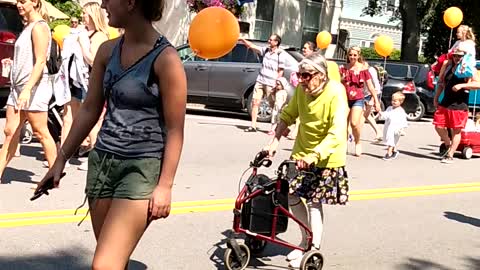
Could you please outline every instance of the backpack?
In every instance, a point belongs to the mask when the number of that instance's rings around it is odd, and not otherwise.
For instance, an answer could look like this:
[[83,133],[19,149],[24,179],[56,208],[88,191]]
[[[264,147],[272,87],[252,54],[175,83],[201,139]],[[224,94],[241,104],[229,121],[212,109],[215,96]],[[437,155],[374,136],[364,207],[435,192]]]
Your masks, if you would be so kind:
[[51,40],[50,53],[49,57],[46,64],[48,70],[48,74],[50,75],[54,75],[58,73],[60,69],[62,62],[60,51],[60,48],[57,42],[52,38]]
[[378,80],[381,86],[385,85],[387,83],[388,79],[388,72],[384,69],[382,65],[375,65],[372,67],[374,67],[377,73]]

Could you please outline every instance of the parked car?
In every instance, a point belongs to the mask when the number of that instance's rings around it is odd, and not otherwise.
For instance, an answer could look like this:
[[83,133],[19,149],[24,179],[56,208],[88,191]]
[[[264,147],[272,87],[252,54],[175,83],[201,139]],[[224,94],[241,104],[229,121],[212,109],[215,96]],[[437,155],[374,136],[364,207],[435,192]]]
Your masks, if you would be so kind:
[[[383,87],[381,101],[381,107],[384,111],[386,107],[390,106],[393,93],[401,90],[405,95],[405,100],[402,106],[405,110],[408,116],[408,120],[413,121],[417,121],[423,116],[423,112],[419,112],[420,103],[421,103],[420,99],[416,92],[416,88],[413,79],[409,77],[409,73],[417,73],[417,67],[415,66],[410,67],[404,64],[387,62],[386,66],[385,68],[388,74],[388,80]],[[381,63],[376,60],[366,60],[370,65],[374,65],[378,64],[383,66],[383,62]],[[339,65],[345,65],[345,60],[331,59]]]
[[[231,111],[246,111],[251,114],[251,104],[253,89],[258,75],[262,65],[262,56],[256,53],[251,49],[247,48],[244,44],[239,42],[232,51],[220,58],[206,60],[195,55],[187,43],[176,48],[184,65],[187,77],[188,97],[188,102],[198,104],[207,108]],[[296,49],[289,47],[281,47],[286,53],[285,73],[284,75],[287,79],[293,71],[294,73],[298,66],[298,60],[293,53]],[[267,101],[263,100],[259,109],[258,117],[258,121],[265,122],[269,122],[271,118],[271,109]],[[252,40],[253,43],[260,46],[267,46],[267,42]],[[291,90],[289,95],[293,94]]]
[[[14,44],[16,40],[21,32],[23,28],[22,19],[18,12],[16,6],[16,2],[9,0],[0,0],[0,60],[9,58],[13,60],[14,52]],[[10,90],[10,78],[6,77],[0,76],[0,108],[3,108],[6,104]],[[0,75],[4,68],[0,66]]]

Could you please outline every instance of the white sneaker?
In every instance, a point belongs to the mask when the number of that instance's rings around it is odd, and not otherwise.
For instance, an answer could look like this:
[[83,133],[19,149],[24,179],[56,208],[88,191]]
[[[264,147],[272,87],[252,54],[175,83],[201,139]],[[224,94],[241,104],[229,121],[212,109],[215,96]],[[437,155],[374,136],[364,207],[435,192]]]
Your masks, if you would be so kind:
[[83,162],[82,161],[81,165],[80,165],[76,168],[81,171],[88,171],[88,160]]
[[289,262],[289,267],[292,268],[299,269],[300,267],[300,266],[303,256],[303,252],[301,257],[298,258]]
[[288,262],[289,261],[292,261],[302,257],[303,256],[303,252],[301,250],[295,249],[289,253],[286,258]]

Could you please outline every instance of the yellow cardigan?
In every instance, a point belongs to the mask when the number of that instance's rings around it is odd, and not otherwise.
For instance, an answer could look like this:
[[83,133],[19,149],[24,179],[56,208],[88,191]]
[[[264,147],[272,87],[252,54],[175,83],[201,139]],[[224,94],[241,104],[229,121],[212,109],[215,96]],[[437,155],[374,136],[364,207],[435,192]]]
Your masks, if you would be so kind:
[[296,88],[294,96],[282,112],[280,118],[283,121],[289,126],[293,124],[298,116],[300,123],[297,136],[291,156],[295,159],[307,158],[308,161],[316,164],[316,167],[323,168],[336,168],[345,166],[346,162],[347,140],[347,126],[348,106],[345,87],[337,81],[330,80],[320,94],[316,97],[310,96],[305,93],[300,85]]

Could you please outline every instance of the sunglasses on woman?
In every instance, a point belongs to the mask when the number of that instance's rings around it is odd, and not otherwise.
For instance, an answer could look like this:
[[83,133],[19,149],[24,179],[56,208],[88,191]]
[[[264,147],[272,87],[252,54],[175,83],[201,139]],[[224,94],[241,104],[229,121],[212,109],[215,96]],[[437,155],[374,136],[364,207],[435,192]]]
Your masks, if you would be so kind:
[[303,81],[310,81],[313,77],[314,76],[319,73],[317,72],[312,73],[306,72],[297,72],[297,77]]

